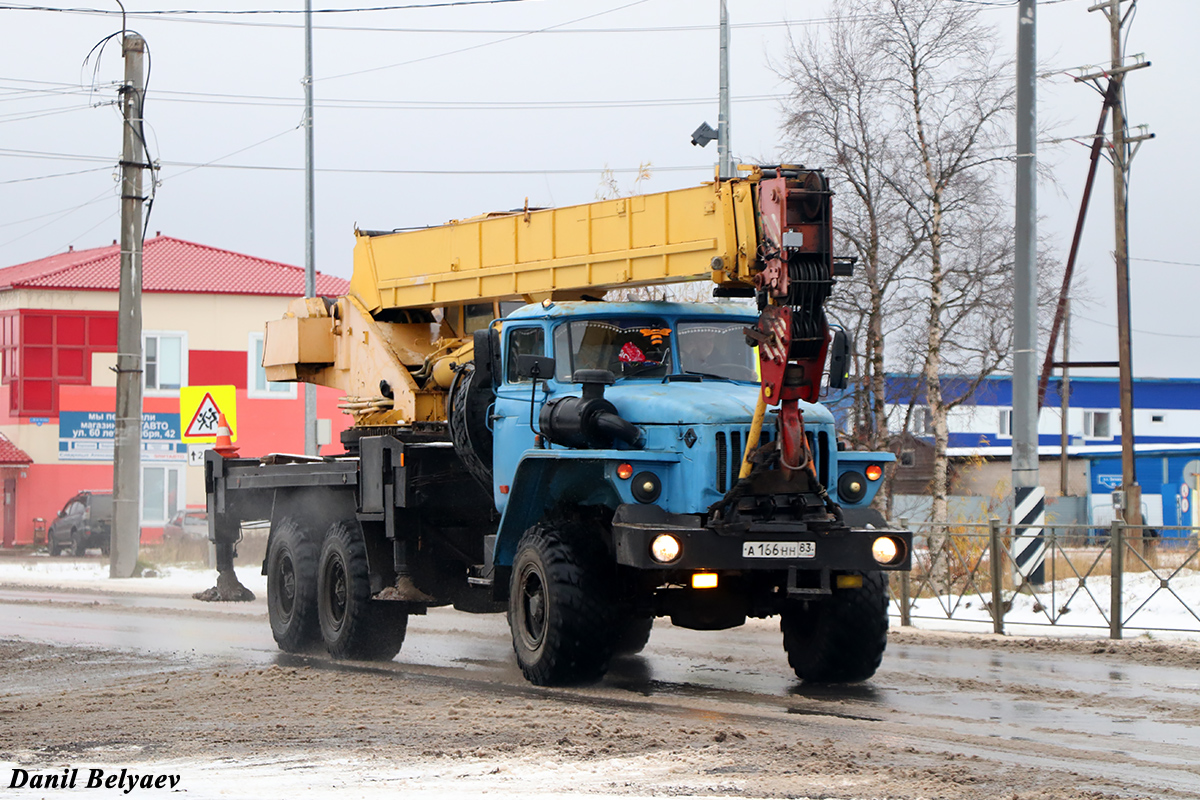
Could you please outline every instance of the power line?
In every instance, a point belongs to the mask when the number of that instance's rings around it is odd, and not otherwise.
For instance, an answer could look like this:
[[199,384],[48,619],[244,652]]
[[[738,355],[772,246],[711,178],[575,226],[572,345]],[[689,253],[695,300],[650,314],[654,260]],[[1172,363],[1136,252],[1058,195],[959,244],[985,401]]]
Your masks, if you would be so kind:
[[[1200,334],[1174,334],[1133,328],[1132,331],[1139,334],[1170,338],[1191,339],[1200,339]],[[1118,328],[1116,324],[1102,321],[1082,316],[1076,313],[1073,317],[1081,319],[1109,328]]]
[[[439,2],[363,7],[311,9],[313,14],[332,14],[366,13],[471,6],[509,4],[527,2],[532,0],[445,0]],[[293,15],[306,13],[305,9],[166,9],[162,10],[147,10],[136,12],[140,16],[160,16],[217,15],[244,16],[259,15]],[[60,7],[8,4],[0,4],[0,10],[18,10],[65,13],[94,14],[109,16],[134,16],[120,10],[76,7]]]
[[1129,259],[1133,261],[1154,263],[1170,265],[1200,267],[1200,263],[1156,259],[1148,258],[1132,257]]
[[[403,101],[339,98],[319,101],[314,104],[320,108],[350,110],[464,110],[470,111],[491,110],[509,111],[628,108],[705,105],[716,103],[716,97],[678,97],[670,98],[595,100],[506,101]],[[303,105],[303,99],[280,96],[242,95],[211,93],[159,91],[154,95],[159,102],[189,102],[205,104],[298,108]],[[737,103],[774,102],[786,99],[778,95],[749,95],[731,99]]]
[[363,69],[317,79],[322,81],[331,80],[360,75],[414,64],[471,51],[519,39],[556,28],[560,28],[590,19],[630,8],[644,3],[649,0],[634,0],[634,1],[618,7],[598,12],[543,28],[531,33],[522,33],[466,47],[396,63]]
[[[316,168],[318,172],[341,174],[459,175],[519,175],[568,174],[589,175],[609,171],[620,174],[636,174],[643,168],[639,167],[545,168],[510,169],[407,169],[370,167],[372,168]],[[211,162],[159,161],[160,166],[172,167],[230,169],[285,172],[302,171],[303,167],[295,166],[240,164],[222,164]],[[60,153],[0,148],[0,156],[45,159],[74,160],[88,162],[113,162],[112,158],[93,155]],[[700,171],[711,172],[712,164],[704,165],[681,165],[652,167],[651,172],[691,172]],[[282,135],[282,133],[271,137],[264,142]]]
[[84,174],[95,172],[109,170],[109,167],[106,166],[73,171],[38,176],[34,176],[0,181],[0,185],[19,183]]

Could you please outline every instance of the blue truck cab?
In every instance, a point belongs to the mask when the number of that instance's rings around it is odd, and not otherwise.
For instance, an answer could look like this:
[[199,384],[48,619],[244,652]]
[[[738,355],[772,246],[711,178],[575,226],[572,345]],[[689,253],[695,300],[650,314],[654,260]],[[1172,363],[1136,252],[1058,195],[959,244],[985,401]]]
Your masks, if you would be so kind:
[[[761,388],[756,350],[748,346],[745,332],[758,318],[753,308],[730,303],[614,302],[569,301],[527,305],[493,326],[492,380],[496,399],[491,409],[493,499],[501,516],[493,548],[493,564],[513,592],[531,592],[521,576],[523,543],[552,535],[563,545],[585,551],[614,592],[626,628],[663,615],[686,627],[717,629],[743,624],[747,616],[766,616],[864,586],[864,576],[873,576],[878,588],[884,571],[908,568],[910,542],[904,532],[886,531],[881,517],[869,508],[893,454],[839,451],[832,414],[820,404],[800,404],[816,481],[798,482],[781,468],[775,446],[775,413],[766,412],[750,478],[738,479]],[[534,596],[550,577],[533,574]]]

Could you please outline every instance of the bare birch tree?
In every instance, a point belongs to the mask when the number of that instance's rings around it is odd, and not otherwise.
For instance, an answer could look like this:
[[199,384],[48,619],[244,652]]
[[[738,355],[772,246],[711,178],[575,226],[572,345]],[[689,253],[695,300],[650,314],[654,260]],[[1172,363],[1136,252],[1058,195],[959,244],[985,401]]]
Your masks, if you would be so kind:
[[[969,397],[978,383],[1008,360],[1011,343],[1011,205],[997,187],[1006,185],[1014,89],[1007,65],[997,57],[994,31],[979,22],[977,7],[938,0],[881,0],[877,26],[879,47],[892,68],[889,89],[907,113],[903,144],[912,167],[892,174],[890,181],[909,209],[910,240],[920,244],[919,273],[925,304],[923,383],[934,438],[934,470],[930,488],[933,522],[947,520],[949,410]],[[951,397],[943,390],[944,373],[975,377]]]
[[887,64],[875,41],[872,16],[863,3],[840,0],[832,6],[830,26],[823,32],[809,32],[800,39],[792,38],[785,63],[775,70],[789,85],[789,104],[784,126],[790,158],[825,168],[839,197],[834,222],[838,251],[856,256],[858,262],[848,290],[837,293],[831,301],[831,312],[853,333],[855,366],[851,415],[855,443],[868,449],[887,449],[890,445],[886,405],[885,342],[897,323],[897,311],[905,305],[897,282],[918,247],[906,237],[904,203],[887,178],[897,167],[893,140],[900,135],[900,120],[886,94]]
[[[862,260],[859,282],[867,300],[860,323],[866,334],[863,356],[875,430],[882,430],[885,363],[912,366],[919,374],[934,442],[933,521],[944,522],[947,517],[949,410],[968,400],[975,385],[1008,361],[1011,344],[1011,207],[1007,198],[1012,81],[1006,65],[996,55],[995,32],[979,22],[976,7],[942,0],[840,0],[833,5],[828,33],[792,44],[786,75],[792,85],[792,108],[785,125],[794,149],[806,157],[828,164],[839,188],[838,233]],[[964,376],[951,394],[943,390],[943,375]],[[885,362],[885,340],[891,349]]]

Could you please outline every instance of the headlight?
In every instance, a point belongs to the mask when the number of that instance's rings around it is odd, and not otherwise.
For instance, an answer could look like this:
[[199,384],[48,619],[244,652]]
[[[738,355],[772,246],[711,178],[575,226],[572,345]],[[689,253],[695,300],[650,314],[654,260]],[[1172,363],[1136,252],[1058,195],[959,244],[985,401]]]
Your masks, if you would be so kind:
[[660,534],[652,541],[650,549],[652,558],[657,562],[666,564],[675,561],[679,556],[681,552],[681,544],[674,536],[667,534]]
[[904,556],[903,543],[889,536],[879,536],[872,542],[872,555],[879,564],[886,566],[895,564],[901,561]]
[[864,498],[867,490],[867,483],[862,474],[856,471],[847,471],[840,475],[837,486],[839,499],[845,504],[856,504]]
[[632,478],[631,490],[635,499],[642,503],[651,503],[658,499],[661,492],[661,483],[659,479],[653,472],[643,471]]

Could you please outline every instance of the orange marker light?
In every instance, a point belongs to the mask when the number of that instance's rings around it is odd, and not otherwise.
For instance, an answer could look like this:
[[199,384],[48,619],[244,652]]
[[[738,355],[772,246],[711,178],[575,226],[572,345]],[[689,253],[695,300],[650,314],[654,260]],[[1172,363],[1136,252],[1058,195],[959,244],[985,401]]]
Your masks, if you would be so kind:
[[508,494],[510,489],[509,485],[500,485],[499,490],[500,494]]
[[691,584],[693,589],[709,589],[718,587],[718,575],[715,573],[694,573],[691,578]]
[[882,468],[878,465],[869,465],[865,471],[866,476],[869,480],[874,481],[879,480],[882,475]]
[[616,474],[620,479],[627,480],[633,475],[633,468],[631,464],[627,463],[622,463],[617,467]]

